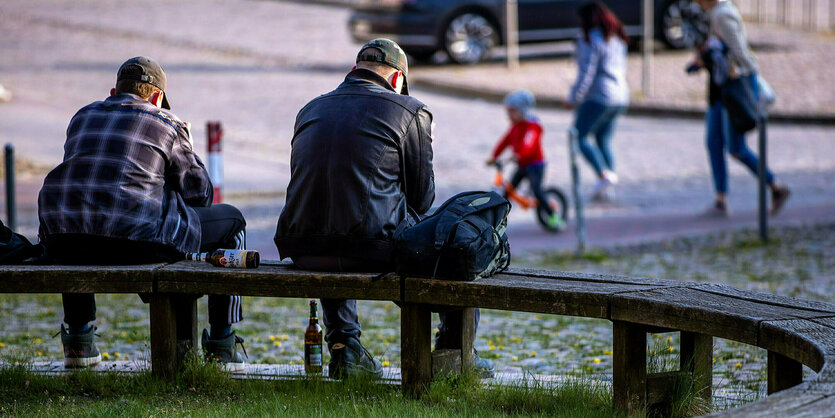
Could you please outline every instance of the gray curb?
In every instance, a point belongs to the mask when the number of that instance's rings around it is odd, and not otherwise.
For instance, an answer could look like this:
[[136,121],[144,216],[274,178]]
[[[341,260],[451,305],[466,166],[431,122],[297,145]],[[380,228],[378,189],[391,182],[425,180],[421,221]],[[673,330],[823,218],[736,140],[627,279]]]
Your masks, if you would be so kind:
[[[442,82],[415,77],[408,82],[413,86],[436,93],[450,95],[473,98],[479,98],[494,102],[501,102],[510,91],[494,89],[465,86],[453,83]],[[644,116],[673,118],[704,119],[705,111],[638,104],[633,103],[629,105],[627,114]],[[779,113],[769,114],[769,122],[781,124],[804,125],[818,125],[831,126],[835,125],[835,115],[822,115],[816,114],[806,115]],[[538,107],[553,108],[564,108],[565,99],[553,96],[537,96],[537,103]]]

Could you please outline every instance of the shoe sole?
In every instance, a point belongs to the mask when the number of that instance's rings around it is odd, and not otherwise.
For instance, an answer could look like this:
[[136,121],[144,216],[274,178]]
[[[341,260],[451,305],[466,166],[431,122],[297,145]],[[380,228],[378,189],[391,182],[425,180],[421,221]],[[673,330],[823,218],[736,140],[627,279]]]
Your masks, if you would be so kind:
[[65,358],[64,364],[65,368],[83,368],[93,366],[101,362],[101,355],[95,357],[79,358]]

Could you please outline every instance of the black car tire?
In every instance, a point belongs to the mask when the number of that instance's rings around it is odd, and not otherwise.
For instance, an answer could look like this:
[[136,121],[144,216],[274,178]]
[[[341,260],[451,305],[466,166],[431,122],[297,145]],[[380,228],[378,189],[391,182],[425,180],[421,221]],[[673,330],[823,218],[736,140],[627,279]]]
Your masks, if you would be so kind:
[[660,32],[658,37],[670,47],[676,49],[686,49],[695,47],[702,44],[706,40],[709,27],[706,15],[696,3],[689,0],[669,0],[664,6],[659,16],[656,26]]
[[488,18],[480,14],[471,12],[465,12],[453,17],[446,26],[442,35],[444,48],[451,60],[460,64],[473,64],[483,60],[489,56],[492,50],[499,42],[499,36],[498,31]]

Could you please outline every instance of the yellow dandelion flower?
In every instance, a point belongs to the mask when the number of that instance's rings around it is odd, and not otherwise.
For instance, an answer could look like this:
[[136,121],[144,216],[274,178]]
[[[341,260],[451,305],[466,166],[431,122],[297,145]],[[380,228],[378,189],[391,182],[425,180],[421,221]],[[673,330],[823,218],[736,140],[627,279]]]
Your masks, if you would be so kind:
[[285,349],[282,348],[280,351],[281,354],[284,354],[285,353]]
[[598,364],[600,363],[600,359],[598,358],[594,358],[593,361],[594,363]]
[[674,347],[672,346],[668,346],[667,349],[671,354],[674,350]]
[[531,351],[530,355],[535,357],[537,355],[537,351],[533,350],[535,351]]
[[671,343],[672,341],[672,336],[668,336],[667,341],[667,342]]
[[503,345],[499,345],[498,348],[499,350],[503,350]]
[[382,363],[383,367],[389,367],[390,363],[389,361],[383,361]]
[[614,353],[610,350],[604,350],[603,354],[606,355],[611,355]]
[[387,304],[386,306],[385,304],[385,309],[386,311],[390,311],[392,309],[392,305],[391,304]]
[[38,356],[42,356],[42,352],[41,351],[37,351],[36,354]]
[[270,335],[269,338],[270,341],[274,341],[276,340],[276,336],[272,335]]
[[124,338],[127,336],[127,333],[124,331],[122,331],[120,335],[123,339]]
[[0,348],[2,348],[6,345],[4,343],[0,342]]
[[559,336],[559,332],[557,331],[555,331],[554,334],[555,338],[557,336]]
[[41,344],[42,342],[43,341],[39,338],[38,337],[35,341],[36,344]]
[[517,356],[513,356],[512,359],[514,361],[518,361],[518,357]]
[[488,340],[487,344],[489,345],[487,346],[495,344],[491,341],[493,340]]
[[291,364],[291,366],[295,364],[295,362],[294,361],[290,361],[289,364],[290,366]]
[[118,358],[122,355],[118,352],[114,352],[113,356],[114,355],[117,359]]
[[487,347],[489,348],[488,349],[491,351],[493,351],[495,348],[495,346],[491,345]]
[[739,363],[736,363],[735,367],[737,368],[741,368],[742,366],[741,362],[737,362]]
[[512,342],[517,343],[521,343],[521,339],[517,337],[514,337],[512,340]]
[[589,335],[590,338],[593,338],[594,337],[594,333],[592,332],[590,332]]
[[102,352],[101,354],[103,359],[109,359],[110,355],[108,352]]
[[713,358],[712,361],[714,365],[716,362],[716,358]]
[[289,339],[289,336],[286,334],[282,334],[280,337],[282,341],[285,341]]
[[130,345],[131,343],[132,345],[133,341],[132,339],[128,339],[127,341]]
[[282,343],[280,342],[282,341],[275,341],[274,344],[276,347],[280,347]]

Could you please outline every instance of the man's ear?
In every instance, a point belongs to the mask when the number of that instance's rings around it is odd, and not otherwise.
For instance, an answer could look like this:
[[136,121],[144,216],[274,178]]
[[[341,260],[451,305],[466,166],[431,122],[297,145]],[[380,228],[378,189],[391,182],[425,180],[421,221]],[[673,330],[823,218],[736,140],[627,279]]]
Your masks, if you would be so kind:
[[158,107],[161,107],[163,96],[164,93],[160,91],[156,91],[149,97],[148,101],[154,105]]
[[112,96],[116,94],[116,90],[115,88],[111,88],[110,92],[110,96]]
[[402,72],[400,71],[396,71],[391,75],[390,82],[393,88],[399,92],[400,88],[402,88]]

